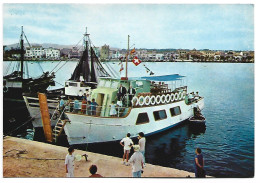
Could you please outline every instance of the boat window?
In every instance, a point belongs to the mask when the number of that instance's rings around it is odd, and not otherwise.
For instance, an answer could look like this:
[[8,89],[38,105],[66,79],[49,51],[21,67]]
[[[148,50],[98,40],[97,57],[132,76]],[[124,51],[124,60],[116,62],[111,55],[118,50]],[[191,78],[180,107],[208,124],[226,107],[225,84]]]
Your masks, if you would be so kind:
[[110,87],[111,85],[111,81],[108,81],[108,79],[105,83],[105,87]]
[[166,111],[165,110],[162,110],[158,111],[154,111],[153,113],[155,121],[165,119],[167,118]]
[[149,123],[149,118],[147,113],[139,113],[136,121],[136,125],[140,124]]
[[137,87],[142,88],[143,86],[143,82],[141,81],[137,81],[136,84]]
[[100,86],[104,86],[105,84],[105,80],[100,80],[99,85]]
[[112,88],[117,88],[119,83],[120,82],[114,81],[113,80],[111,87]]
[[77,83],[69,83],[69,86],[77,87]]
[[181,113],[180,107],[178,106],[176,107],[170,108],[171,117],[172,116],[180,115]]

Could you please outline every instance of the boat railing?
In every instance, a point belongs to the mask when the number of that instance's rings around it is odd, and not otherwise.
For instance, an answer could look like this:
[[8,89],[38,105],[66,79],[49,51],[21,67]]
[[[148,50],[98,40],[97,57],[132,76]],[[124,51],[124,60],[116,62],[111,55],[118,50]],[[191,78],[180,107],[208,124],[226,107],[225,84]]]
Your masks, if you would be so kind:
[[75,102],[70,102],[69,104],[65,106],[65,111],[71,113],[75,114],[79,114],[91,116],[104,117],[111,117],[116,118],[123,117],[128,114],[128,113],[131,108],[127,107],[120,106],[116,105],[115,107],[107,106],[99,106],[88,104],[82,104],[81,102],[77,102],[75,105]]
[[177,102],[180,101],[185,100],[187,92],[187,87],[181,87],[179,88],[174,89],[176,90],[170,91],[157,93],[139,93],[137,96],[133,97],[132,102],[131,100],[132,107],[137,107],[150,106],[159,105]]
[[[41,106],[39,104],[39,98],[31,97],[24,96],[24,98],[27,104],[31,107],[37,107]],[[57,100],[47,99],[48,105],[49,107],[55,109],[57,105],[57,104],[59,101]]]

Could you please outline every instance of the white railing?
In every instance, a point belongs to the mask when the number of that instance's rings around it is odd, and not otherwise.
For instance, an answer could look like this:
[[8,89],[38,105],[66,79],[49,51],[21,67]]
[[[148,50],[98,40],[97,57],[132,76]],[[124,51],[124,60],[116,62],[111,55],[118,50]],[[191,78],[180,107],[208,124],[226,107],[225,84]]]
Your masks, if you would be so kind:
[[[81,114],[91,116],[110,117],[122,117],[126,115],[129,112],[130,108],[126,107],[122,107],[118,106],[111,108],[113,107],[107,106],[99,106],[88,104],[83,104],[79,102],[78,104],[74,105],[75,104],[74,102],[70,102],[69,104],[65,106],[65,110],[66,112],[70,112],[76,114]],[[110,111],[112,110],[116,113],[112,113],[115,115],[110,115]],[[115,108],[115,112],[114,110]]]

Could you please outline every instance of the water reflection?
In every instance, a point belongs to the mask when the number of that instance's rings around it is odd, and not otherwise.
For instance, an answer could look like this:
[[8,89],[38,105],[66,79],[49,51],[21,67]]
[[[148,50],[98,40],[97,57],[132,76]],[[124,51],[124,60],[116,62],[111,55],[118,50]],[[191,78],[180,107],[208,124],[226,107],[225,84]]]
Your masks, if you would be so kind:
[[[150,136],[146,137],[146,161],[152,164],[170,167],[177,167],[174,165],[181,163],[185,155],[186,149],[186,145],[188,140],[198,138],[200,135],[205,133],[206,126],[198,128],[199,127],[189,125],[186,121],[184,123],[176,127],[170,129],[166,131]],[[102,154],[114,156],[118,157],[122,157],[123,153],[123,148],[119,144],[119,142],[112,142],[110,143],[103,143],[83,145],[77,145],[76,148]],[[133,142],[137,145],[139,139],[133,138]],[[130,156],[133,152],[132,149]]]

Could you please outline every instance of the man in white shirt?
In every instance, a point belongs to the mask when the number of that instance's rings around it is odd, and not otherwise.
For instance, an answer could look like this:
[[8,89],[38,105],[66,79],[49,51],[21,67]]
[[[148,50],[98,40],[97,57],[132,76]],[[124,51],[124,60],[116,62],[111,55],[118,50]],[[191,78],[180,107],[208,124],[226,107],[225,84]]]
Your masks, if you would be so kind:
[[[129,155],[131,148],[134,143],[133,142],[130,138],[130,133],[127,133],[127,136],[120,141],[120,145],[124,147],[123,163],[123,164],[127,166],[129,165],[128,161],[129,157]],[[126,157],[126,161],[125,163],[125,159]]]
[[73,153],[74,152],[74,148],[73,147],[69,147],[68,152],[69,152],[66,156],[65,161],[65,165],[66,173],[67,177],[74,177],[74,163],[75,157]]
[[133,146],[134,148],[134,152],[135,150],[134,154],[131,157],[129,161],[132,165],[132,173],[133,177],[141,177],[141,175],[143,167],[143,163],[144,161],[142,153],[138,150],[140,150],[140,146],[139,145],[135,145]]
[[145,165],[145,146],[146,140],[144,136],[144,133],[142,132],[140,132],[138,137],[139,141],[139,143],[138,143],[140,147],[140,151],[143,155],[144,161],[143,160],[144,167]]

